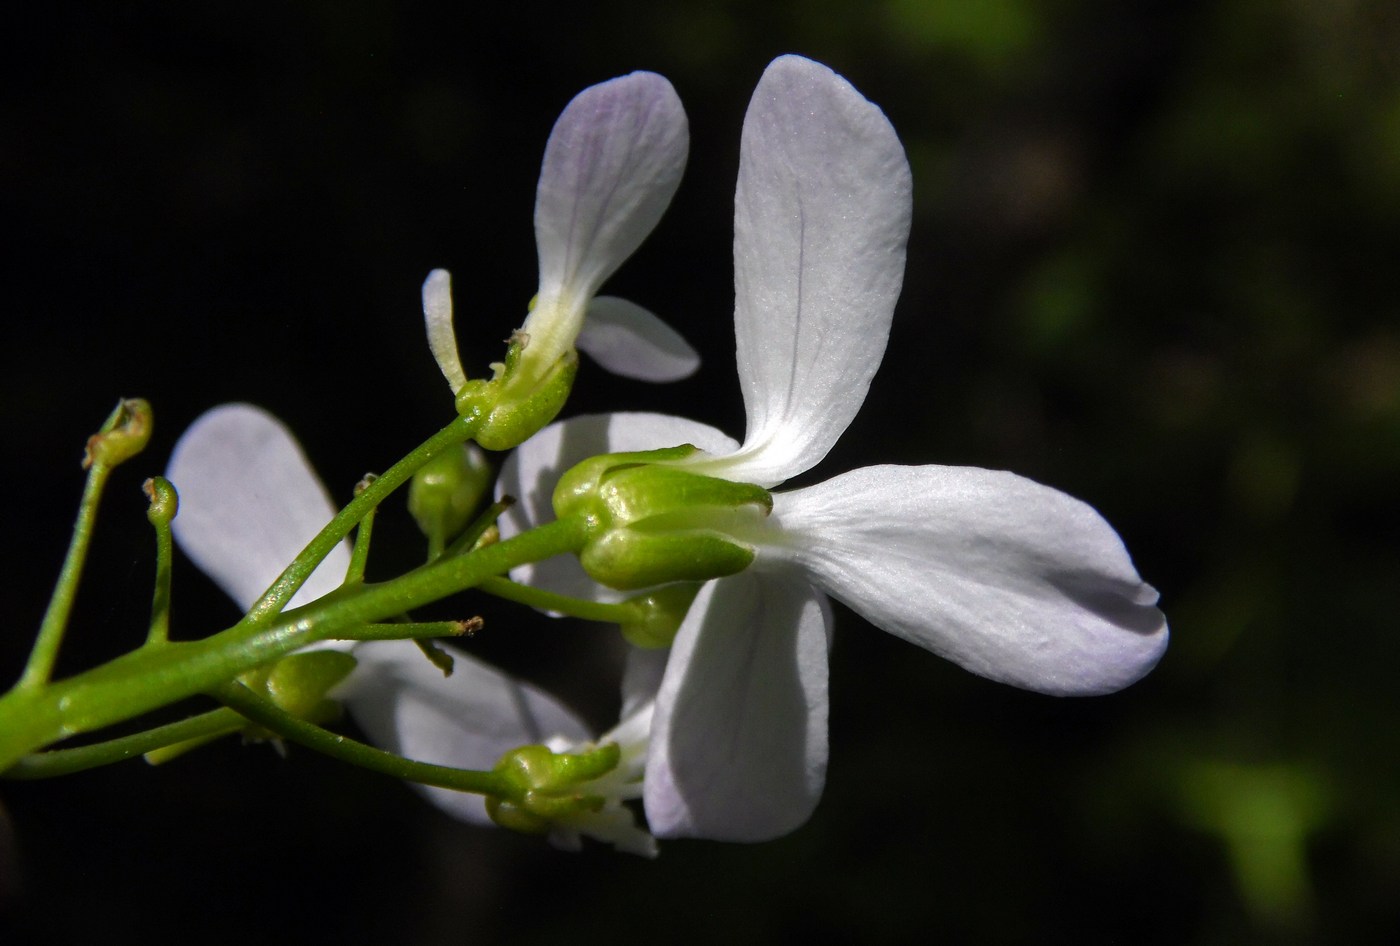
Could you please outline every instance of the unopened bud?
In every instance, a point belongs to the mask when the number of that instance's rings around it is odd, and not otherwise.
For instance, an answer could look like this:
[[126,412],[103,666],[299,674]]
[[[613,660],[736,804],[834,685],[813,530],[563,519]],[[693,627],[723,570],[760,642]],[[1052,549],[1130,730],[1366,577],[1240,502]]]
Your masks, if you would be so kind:
[[465,529],[478,505],[490,487],[491,471],[484,454],[473,446],[462,445],[446,449],[430,460],[411,479],[408,495],[408,507],[422,532],[429,536],[439,535],[443,540],[450,540]]
[[330,721],[339,715],[340,706],[326,695],[350,674],[356,665],[356,659],[347,653],[331,650],[317,650],[293,654],[278,661],[267,674],[264,686],[267,694],[280,708],[299,718],[314,722]]
[[96,464],[107,467],[114,467],[139,454],[146,446],[152,434],[153,414],[150,404],[144,399],[122,399],[100,430],[88,440],[82,465],[85,470]]
[[178,495],[173,485],[163,477],[158,476],[146,480],[143,484],[143,490],[150,502],[147,512],[148,521],[153,525],[160,527],[168,527],[178,512]]
[[622,635],[631,644],[640,648],[651,649],[670,647],[684,619],[700,588],[701,583],[673,583],[628,600],[627,604],[636,608],[637,618],[619,625]]

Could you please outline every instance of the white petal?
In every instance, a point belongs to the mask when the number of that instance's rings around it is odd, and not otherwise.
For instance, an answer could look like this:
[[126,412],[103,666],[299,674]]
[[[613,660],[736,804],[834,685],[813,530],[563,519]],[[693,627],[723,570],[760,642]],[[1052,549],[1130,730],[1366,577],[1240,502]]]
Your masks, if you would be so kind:
[[790,832],[808,819],[823,789],[827,757],[827,659],[831,616],[824,596],[805,582],[748,572],[707,585],[676,638],[658,699],[644,783],[644,800],[650,827],[657,837],[695,837],[736,841],[762,841]]
[[[188,557],[243,608],[251,606],[335,514],[335,508],[290,431],[270,413],[249,404],[227,404],[206,412],[187,429],[175,446],[166,474],[178,491],[179,507],[173,526],[174,537]],[[339,587],[349,564],[349,543],[342,543],[331,552],[288,605],[305,604]]]
[[[557,738],[573,743],[586,741],[590,734],[581,721],[546,693],[512,678],[454,648],[444,647],[454,658],[454,673],[446,677],[409,641],[365,642],[354,649],[359,664],[337,697],[345,700],[352,716],[373,743],[409,759],[460,768],[483,770],[492,768],[508,750]],[[482,796],[414,784],[433,803],[455,817],[477,824],[490,824]]]
[[539,307],[553,306],[561,294],[575,298],[580,305],[633,253],[658,222],[678,186],[685,164],[688,146],[687,120],[678,97],[667,79],[653,73],[637,72],[587,88],[570,102],[555,125],[546,148],[537,194],[535,225],[541,277]]
[[674,330],[645,308],[619,297],[602,296],[594,298],[588,307],[585,321],[575,346],[590,356],[609,372],[625,377],[652,382],[667,382],[681,379],[695,372],[701,362],[698,353]]
[[450,273],[444,269],[433,269],[422,286],[422,298],[427,334],[431,351],[454,394],[459,391],[466,382],[467,378],[462,366],[453,323],[453,309]]
[[827,453],[859,409],[884,352],[893,310],[901,286],[911,211],[911,177],[902,146],[884,114],[826,66],[787,55],[770,64],[755,90],[744,124],[735,212],[736,334],[738,365],[749,422],[742,453],[729,462],[725,476],[769,486],[812,467]]
[[762,549],[759,561],[795,563],[807,570],[813,581],[876,625],[954,661],[979,675],[1056,696],[1109,693],[1138,680],[1158,662],[1169,636],[1156,591],[1140,579],[1118,535],[1091,507],[1065,494],[1010,473],[971,468],[878,466],[856,470],[809,488],[776,495],[770,524],[781,531],[780,546]]
[[[616,413],[582,416],[549,425],[513,452],[504,462],[497,484],[497,495],[513,495],[518,501],[500,520],[501,535],[506,538],[539,524],[554,520],[551,496],[560,476],[582,460],[601,454],[656,449],[690,443],[705,451],[721,455],[732,452],[737,445],[733,439],[704,424],[672,416],[649,413]],[[511,577],[558,593],[595,600],[620,601],[628,595],[599,586],[585,575],[575,556],[561,556],[515,570]]]
[[[629,647],[622,683],[623,704],[620,716],[625,720],[633,716],[655,700],[662,681],[669,654],[669,648],[649,648]],[[651,721],[648,714],[648,726]]]

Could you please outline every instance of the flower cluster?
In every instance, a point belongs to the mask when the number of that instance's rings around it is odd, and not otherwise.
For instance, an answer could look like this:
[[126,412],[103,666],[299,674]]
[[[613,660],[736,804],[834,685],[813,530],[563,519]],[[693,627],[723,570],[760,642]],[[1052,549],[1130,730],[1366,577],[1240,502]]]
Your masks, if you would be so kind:
[[[1167,623],[1115,532],[1091,507],[1056,490],[1006,472],[943,466],[868,466],[798,489],[775,488],[818,465],[857,415],[883,355],[903,275],[911,209],[911,177],[901,144],[885,116],[847,82],[819,63],[788,55],[772,62],[757,86],[743,126],[735,210],[735,336],[748,427],[742,443],[693,420],[647,413],[581,416],[550,424],[572,380],[576,346],[616,372],[653,381],[680,377],[695,368],[694,352],[644,309],[594,293],[655,225],[676,187],[686,155],[685,115],[666,80],[643,72],[588,89],[562,115],[547,147],[536,210],[541,279],[535,304],[491,381],[469,381],[457,357],[447,273],[430,274],[423,293],[430,345],[462,411],[488,417],[483,447],[520,446],[504,463],[496,494],[519,499],[497,522],[503,540],[557,520],[577,524],[577,552],[515,567],[511,594],[547,611],[589,615],[588,606],[651,607],[659,632],[632,649],[623,677],[623,711],[618,728],[597,738],[554,698],[458,651],[447,678],[408,641],[369,641],[350,647],[358,666],[336,694],[374,742],[405,757],[515,777],[511,797],[487,799],[441,788],[423,788],[432,801],[459,818],[545,830],[565,847],[586,833],[636,853],[655,853],[654,836],[756,841],[787,833],[807,820],[823,789],[827,759],[827,667],[834,597],[878,627],[994,680],[1053,695],[1108,694],[1152,669],[1167,644]],[[236,600],[248,607],[332,514],[331,505],[295,442],[278,421],[254,407],[233,404],[207,414],[183,437],[168,474],[181,490],[178,542]],[[351,561],[343,545],[324,559],[293,605],[335,592]],[[646,814],[644,830],[624,802],[638,797]]]

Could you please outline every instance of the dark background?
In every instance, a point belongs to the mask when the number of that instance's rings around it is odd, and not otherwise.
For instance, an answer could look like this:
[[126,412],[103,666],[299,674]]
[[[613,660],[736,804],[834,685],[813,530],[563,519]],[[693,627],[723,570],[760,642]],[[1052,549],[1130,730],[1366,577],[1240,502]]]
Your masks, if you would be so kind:
[[[1400,931],[1400,703],[1395,696],[1400,522],[1400,15],[1388,0],[740,2],[736,0],[615,1],[475,12],[430,3],[120,4],[11,12],[0,96],[0,213],[6,310],[0,322],[0,567],[7,600],[0,669],[17,675],[63,554],[81,486],[80,447],[120,395],[150,398],[158,418],[151,450],[115,476],[60,669],[71,673],[137,644],[144,630],[153,554],[139,488],[193,417],[226,399],[254,400],[286,418],[341,498],[364,471],[384,468],[451,417],[450,398],[423,339],[417,287],[432,266],[451,268],[468,371],[494,360],[536,286],[531,214],[540,155],[554,117],[583,86],[642,67],[669,76],[691,115],[692,153],[685,183],[657,233],[607,288],[657,310],[701,348],[706,364],[694,379],[663,389],[609,378],[586,363],[568,412],[644,407],[694,416],[741,435],[742,407],[732,368],[731,204],[740,124],[751,87],[774,55],[797,51],[830,64],[886,110],[909,150],[917,192],[908,273],[887,356],[862,413],[818,474],[881,461],[1011,468],[1089,500],[1117,526],[1171,619],[1173,644],[1154,675],[1115,697],[1064,702],[986,683],[840,613],[832,666],[832,758],[827,794],[808,826],[768,845],[669,842],[654,864],[596,847],[568,856],[532,839],[454,824],[394,782],[297,752],[221,743],[158,769],[136,762],[44,783],[0,783],[0,936],[6,943],[615,941],[707,929],[731,942],[839,939],[1071,943],[1387,942]],[[612,634],[488,602],[478,652],[563,693],[600,727],[610,722]],[[213,631],[237,614],[184,562],[175,589],[177,635]],[[382,518],[371,575],[412,564],[422,551],[393,501]]]

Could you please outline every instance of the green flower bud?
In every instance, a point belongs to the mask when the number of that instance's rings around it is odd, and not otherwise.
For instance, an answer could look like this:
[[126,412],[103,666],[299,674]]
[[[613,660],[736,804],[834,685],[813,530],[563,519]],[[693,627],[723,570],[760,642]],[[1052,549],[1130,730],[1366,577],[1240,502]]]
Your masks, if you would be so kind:
[[489,465],[481,451],[465,445],[444,450],[426,464],[411,479],[408,495],[408,508],[423,533],[429,537],[438,536],[444,541],[450,541],[468,525],[477,506],[490,487],[491,473]]
[[279,660],[268,672],[263,684],[266,693],[280,708],[299,718],[315,722],[331,721],[340,714],[339,704],[327,698],[327,694],[348,676],[357,664],[355,658],[346,653],[330,650],[318,650],[293,654]]
[[620,630],[626,640],[634,646],[649,649],[670,647],[684,619],[700,588],[701,583],[674,583],[651,592],[628,600],[627,604],[634,606],[638,613],[637,619],[621,624]]
[[88,440],[82,465],[85,470],[96,464],[107,467],[114,467],[139,454],[146,446],[152,434],[153,422],[153,412],[149,403],[143,399],[122,399],[99,431]]
[[153,525],[159,527],[168,527],[178,512],[178,495],[173,485],[166,478],[157,476],[146,480],[143,484],[143,489],[150,502],[147,512],[148,521]]

